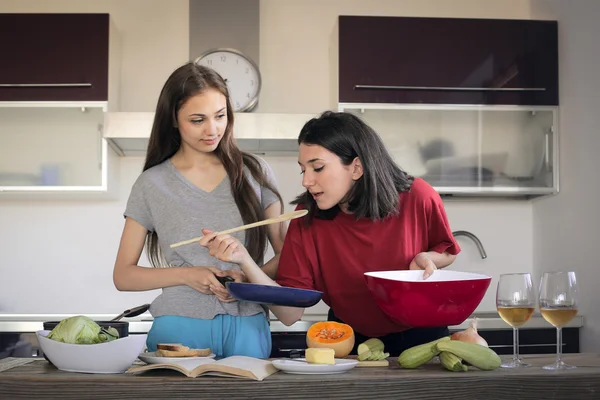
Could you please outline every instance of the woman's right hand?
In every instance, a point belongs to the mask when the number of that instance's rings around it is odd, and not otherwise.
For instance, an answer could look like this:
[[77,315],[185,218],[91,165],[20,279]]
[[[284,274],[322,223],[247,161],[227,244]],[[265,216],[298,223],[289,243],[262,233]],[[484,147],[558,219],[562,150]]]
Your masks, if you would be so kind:
[[203,229],[202,231],[204,235],[199,241],[200,245],[208,248],[210,255],[221,261],[240,265],[249,261],[253,263],[253,261],[244,245],[236,238],[227,234],[220,234],[211,230]]
[[204,294],[214,294],[210,287],[223,287],[216,277],[221,272],[219,269],[212,267],[188,267],[186,270],[186,284],[196,290]]

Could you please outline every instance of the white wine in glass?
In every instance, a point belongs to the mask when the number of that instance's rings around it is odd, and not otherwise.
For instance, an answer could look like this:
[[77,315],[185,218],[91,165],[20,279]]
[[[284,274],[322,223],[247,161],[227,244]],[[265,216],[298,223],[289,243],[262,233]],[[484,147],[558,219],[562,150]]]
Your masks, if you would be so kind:
[[496,301],[497,311],[502,319],[513,328],[513,356],[512,360],[501,365],[504,368],[514,368],[527,367],[530,365],[523,362],[519,357],[519,343],[518,328],[527,322],[532,316],[535,309],[535,296],[532,281],[531,274],[527,273],[517,273],[513,274],[505,274],[501,275],[498,283]]
[[575,272],[548,272],[543,275],[540,286],[539,302],[539,306],[542,317],[557,329],[557,351],[555,363],[543,367],[544,369],[553,370],[572,369],[577,367],[563,363],[561,358],[562,352],[562,327],[568,323],[576,316],[578,309],[579,298]]

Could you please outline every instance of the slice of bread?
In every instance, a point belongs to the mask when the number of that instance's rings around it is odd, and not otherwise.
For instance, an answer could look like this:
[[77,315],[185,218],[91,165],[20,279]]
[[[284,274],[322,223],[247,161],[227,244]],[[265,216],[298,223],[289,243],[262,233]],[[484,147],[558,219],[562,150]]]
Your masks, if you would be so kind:
[[209,356],[212,352],[210,348],[202,349],[191,349],[187,346],[181,344],[173,343],[168,344],[158,344],[157,347],[156,355],[162,357],[204,357]]
[[180,343],[159,343],[161,344],[157,344],[157,349],[161,350],[176,351],[185,351],[189,350],[189,347],[185,346]]

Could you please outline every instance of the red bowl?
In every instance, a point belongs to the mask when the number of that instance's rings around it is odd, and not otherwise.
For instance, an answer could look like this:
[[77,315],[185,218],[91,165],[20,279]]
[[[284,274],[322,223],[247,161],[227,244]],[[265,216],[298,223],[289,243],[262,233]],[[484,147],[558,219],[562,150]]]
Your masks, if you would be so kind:
[[491,276],[472,273],[446,270],[437,270],[427,279],[423,281],[423,271],[416,271],[405,270],[401,271],[385,271],[364,273],[366,282],[376,303],[392,320],[409,327],[431,327],[459,325],[469,317],[481,302],[491,282]]

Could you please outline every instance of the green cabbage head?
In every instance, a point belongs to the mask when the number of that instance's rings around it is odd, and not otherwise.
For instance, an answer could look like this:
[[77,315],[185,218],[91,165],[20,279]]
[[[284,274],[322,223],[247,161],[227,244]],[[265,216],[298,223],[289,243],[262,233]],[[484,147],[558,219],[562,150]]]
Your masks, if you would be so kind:
[[119,335],[115,328],[111,327],[107,329],[103,329],[94,321],[88,317],[79,315],[71,317],[61,320],[59,324],[46,336],[50,339],[65,343],[74,344],[95,344],[118,339]]

